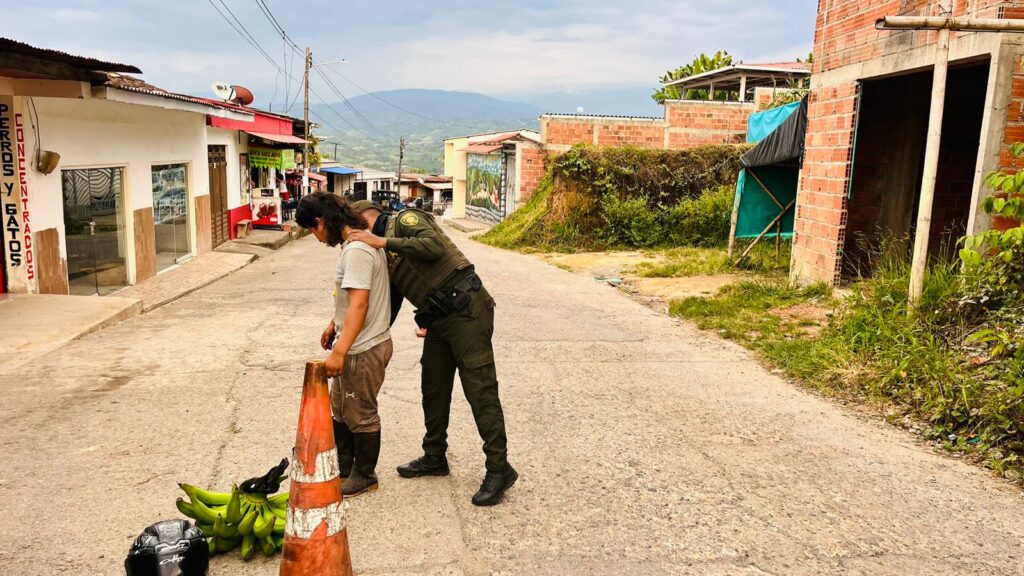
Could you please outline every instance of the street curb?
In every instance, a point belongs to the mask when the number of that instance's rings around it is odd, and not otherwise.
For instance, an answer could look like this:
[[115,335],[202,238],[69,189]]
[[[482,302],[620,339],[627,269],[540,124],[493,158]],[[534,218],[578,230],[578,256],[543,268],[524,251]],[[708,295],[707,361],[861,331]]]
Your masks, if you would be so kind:
[[173,302],[200,289],[210,285],[247,266],[259,258],[253,254],[248,254],[249,258],[245,262],[234,268],[230,269],[196,285],[192,286],[181,292],[150,305],[140,301],[142,308],[142,313],[147,313]]
[[[112,326],[144,313],[143,303],[141,299],[132,299],[133,303],[122,309],[116,313],[84,329],[69,339],[68,342],[74,341],[87,335]],[[66,343],[61,345],[62,348]]]

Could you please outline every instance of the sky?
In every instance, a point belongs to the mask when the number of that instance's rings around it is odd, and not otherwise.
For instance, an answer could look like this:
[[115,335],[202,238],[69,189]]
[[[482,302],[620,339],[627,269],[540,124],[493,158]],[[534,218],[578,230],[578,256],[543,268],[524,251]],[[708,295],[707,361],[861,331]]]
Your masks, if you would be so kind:
[[[555,95],[597,93],[632,94],[634,89],[657,87],[659,75],[691,60],[697,53],[726,49],[736,58],[749,63],[805,58],[812,48],[816,3],[803,0],[519,0],[505,3],[458,0],[347,1],[262,0],[296,45],[310,48],[318,61],[348,60],[319,68],[348,98],[368,91],[414,88],[472,91],[506,99],[531,101]],[[14,23],[5,34],[28,44],[139,66],[146,81],[169,90],[204,96],[211,95],[210,83],[221,81],[246,86],[256,94],[256,104],[281,109],[287,89],[294,99],[298,87],[237,33],[217,11],[233,13],[276,64],[296,79],[301,78],[302,56],[289,51],[256,0],[35,0],[7,6],[5,19]],[[320,76],[313,75],[314,100],[340,100]]]

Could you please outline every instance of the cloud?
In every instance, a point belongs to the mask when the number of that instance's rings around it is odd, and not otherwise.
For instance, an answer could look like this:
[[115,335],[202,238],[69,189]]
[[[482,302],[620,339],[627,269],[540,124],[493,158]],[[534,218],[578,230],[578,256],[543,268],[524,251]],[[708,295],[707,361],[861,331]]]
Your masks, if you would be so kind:
[[[698,53],[726,49],[745,61],[790,59],[807,55],[813,34],[815,9],[803,0],[752,3],[746,0],[631,0],[628,4],[617,0],[520,0],[514,5],[452,0],[332,3],[266,0],[279,22],[301,46],[309,45],[320,60],[351,59],[337,70],[370,90],[416,87],[477,91],[490,94],[571,91],[620,86],[653,85],[664,71],[685,63]],[[283,89],[281,75],[205,2],[171,3],[153,0],[127,0],[116,4],[94,0],[44,0],[15,8],[14,21],[23,22],[18,39],[34,44],[139,65],[146,80],[169,89],[205,93],[213,80],[231,81],[254,89],[260,102]],[[283,44],[254,2],[223,0],[242,23],[279,65],[286,61]],[[359,91],[334,77],[339,88],[352,96]],[[316,90],[329,99],[335,98],[323,83]]]

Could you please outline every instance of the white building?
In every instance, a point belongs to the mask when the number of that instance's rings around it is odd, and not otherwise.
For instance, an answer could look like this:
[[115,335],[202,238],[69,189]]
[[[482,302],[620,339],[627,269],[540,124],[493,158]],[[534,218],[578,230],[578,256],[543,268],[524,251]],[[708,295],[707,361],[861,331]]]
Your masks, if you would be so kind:
[[248,165],[247,156],[258,148],[270,157],[295,145],[292,119],[205,99],[170,93],[123,74],[141,72],[133,66],[99,61],[0,39],[0,182],[0,212],[4,217],[0,255],[0,291],[59,294],[106,294],[147,279],[233,237],[235,221],[250,217],[249,194],[254,189],[253,174],[268,177]]

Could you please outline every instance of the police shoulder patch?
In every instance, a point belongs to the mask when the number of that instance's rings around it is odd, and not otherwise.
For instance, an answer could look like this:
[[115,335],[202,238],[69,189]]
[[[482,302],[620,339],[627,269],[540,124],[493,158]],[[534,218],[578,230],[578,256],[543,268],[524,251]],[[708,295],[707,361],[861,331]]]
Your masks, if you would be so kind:
[[419,223],[419,219],[418,215],[413,212],[408,212],[399,219],[401,223],[406,226],[415,226]]

